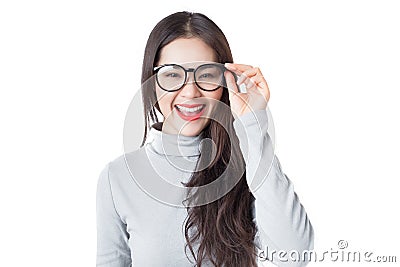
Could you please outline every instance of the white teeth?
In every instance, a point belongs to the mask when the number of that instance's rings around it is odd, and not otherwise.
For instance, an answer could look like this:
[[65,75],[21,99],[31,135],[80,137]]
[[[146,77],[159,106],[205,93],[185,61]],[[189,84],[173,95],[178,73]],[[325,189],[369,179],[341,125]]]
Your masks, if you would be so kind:
[[198,107],[189,108],[178,105],[175,106],[181,111],[185,112],[192,113],[196,112],[200,110],[204,107],[204,105],[196,106]]

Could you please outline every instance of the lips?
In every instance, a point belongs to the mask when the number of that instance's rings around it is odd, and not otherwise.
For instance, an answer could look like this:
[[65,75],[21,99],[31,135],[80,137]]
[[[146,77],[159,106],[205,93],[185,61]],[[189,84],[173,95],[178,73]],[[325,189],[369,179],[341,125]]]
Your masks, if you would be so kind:
[[204,104],[178,104],[174,106],[179,116],[183,119],[187,121],[193,121],[199,119],[204,112],[205,110],[206,105]]

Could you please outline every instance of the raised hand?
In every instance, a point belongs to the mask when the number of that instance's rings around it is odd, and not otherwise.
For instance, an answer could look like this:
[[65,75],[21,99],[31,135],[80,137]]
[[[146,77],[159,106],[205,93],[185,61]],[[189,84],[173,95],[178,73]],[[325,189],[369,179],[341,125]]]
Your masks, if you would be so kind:
[[[254,67],[249,65],[229,63],[225,63],[225,67],[239,76],[237,84],[232,74],[228,70],[224,73],[226,80],[228,89],[232,112],[238,116],[242,115],[253,110],[257,110],[266,109],[270,96],[270,92],[266,81],[258,67]],[[246,84],[246,92],[239,92],[239,84]]]

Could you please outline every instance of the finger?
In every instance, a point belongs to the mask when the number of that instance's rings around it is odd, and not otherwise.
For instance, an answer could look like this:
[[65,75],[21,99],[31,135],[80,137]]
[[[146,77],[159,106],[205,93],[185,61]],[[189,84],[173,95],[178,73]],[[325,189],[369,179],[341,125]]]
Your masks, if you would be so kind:
[[244,74],[242,73],[239,77],[237,81],[238,86],[239,85],[243,83],[247,78],[248,80],[248,77]]
[[253,68],[253,67],[249,65],[239,64],[229,63],[225,63],[225,67],[229,70],[233,72],[239,76],[245,71],[249,69]]
[[225,67],[226,67],[231,70],[237,70],[241,72],[243,72],[249,69],[254,68],[250,65],[243,64],[229,63],[225,63]]
[[256,85],[256,86],[261,93],[265,96],[268,101],[270,93],[268,85],[263,75],[259,72],[254,76],[249,79]]
[[[248,70],[242,73],[243,77],[247,77],[255,84],[258,85],[264,89],[267,89],[268,87],[267,83],[261,71],[258,67],[254,67],[254,68]],[[240,81],[241,82],[245,81],[245,78],[244,78],[243,79],[241,75],[241,79],[238,80],[238,85]]]
[[270,95],[270,94],[267,82],[263,79],[260,78],[259,82],[258,80],[257,82],[254,76],[252,79],[249,79],[253,82],[254,86],[246,90],[249,92],[252,90],[256,90],[254,92],[256,91],[263,96],[268,103]]
[[225,71],[225,74],[224,72],[226,82],[229,95],[230,100],[235,94],[239,92],[239,88],[238,87],[236,84],[235,79],[233,75],[230,71]]
[[256,74],[260,72],[260,71],[258,67],[253,67],[255,68],[248,69],[242,73],[245,74],[247,77],[251,77],[256,75]]
[[252,82],[253,81],[256,85],[260,85],[263,88],[268,87],[267,83],[264,77],[261,73],[257,73],[257,74],[253,76],[250,78]]
[[249,77],[248,82],[244,83],[246,84],[246,89],[248,90],[254,88],[256,89],[257,87],[255,83],[254,83]]
[[255,68],[248,69],[242,73],[240,79],[239,77],[238,84],[239,84],[245,80],[247,76],[248,77],[250,78],[258,74],[261,74],[261,76],[262,76],[261,72],[259,68],[257,67],[253,67]]
[[262,72],[258,71],[257,74],[251,77],[247,77],[245,75],[242,77],[246,77],[246,78],[240,83],[245,84],[247,93],[253,90],[259,91],[258,92],[263,95],[267,102],[268,101],[269,101],[270,94],[268,85],[265,79],[261,73]]
[[246,88],[250,88],[254,85],[254,81],[253,83],[250,78],[245,75],[241,75],[238,80],[237,83],[239,87],[241,84],[245,84],[246,86]]

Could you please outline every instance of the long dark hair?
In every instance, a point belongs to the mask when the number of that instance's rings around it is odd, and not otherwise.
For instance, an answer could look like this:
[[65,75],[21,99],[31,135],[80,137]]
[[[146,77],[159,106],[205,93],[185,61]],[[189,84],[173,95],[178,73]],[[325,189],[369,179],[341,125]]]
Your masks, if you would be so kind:
[[[191,207],[187,207],[188,214],[185,220],[184,225],[186,243],[185,252],[189,249],[195,261],[196,267],[207,261],[211,261],[216,266],[244,266],[248,267],[257,266],[256,259],[257,255],[254,240],[257,229],[253,220],[252,207],[254,197],[250,191],[246,179],[246,174],[244,170],[244,160],[239,148],[239,142],[234,132],[232,112],[217,112],[220,116],[217,121],[212,120],[203,130],[203,138],[209,138],[216,144],[216,152],[215,157],[207,167],[193,173],[188,183],[184,184],[192,192],[190,188],[197,187],[210,183],[222,175],[234,175],[241,174],[236,185],[224,196],[208,204]],[[178,38],[199,38],[214,49],[217,63],[233,62],[231,51],[225,36],[218,26],[211,20],[203,14],[186,12],[177,12],[166,17],[159,22],[151,32],[146,45],[142,69],[142,95],[144,107],[145,123],[145,131],[142,145],[145,143],[150,126],[158,121],[156,109],[159,109],[153,83],[145,82],[154,75],[153,69],[159,61],[161,48]],[[224,88],[220,101],[230,106],[228,91]],[[206,153],[201,153],[196,166],[208,161]],[[224,172],[229,162],[234,166],[235,172]],[[198,242],[197,252],[193,249]],[[195,199],[187,197],[189,202]]]

